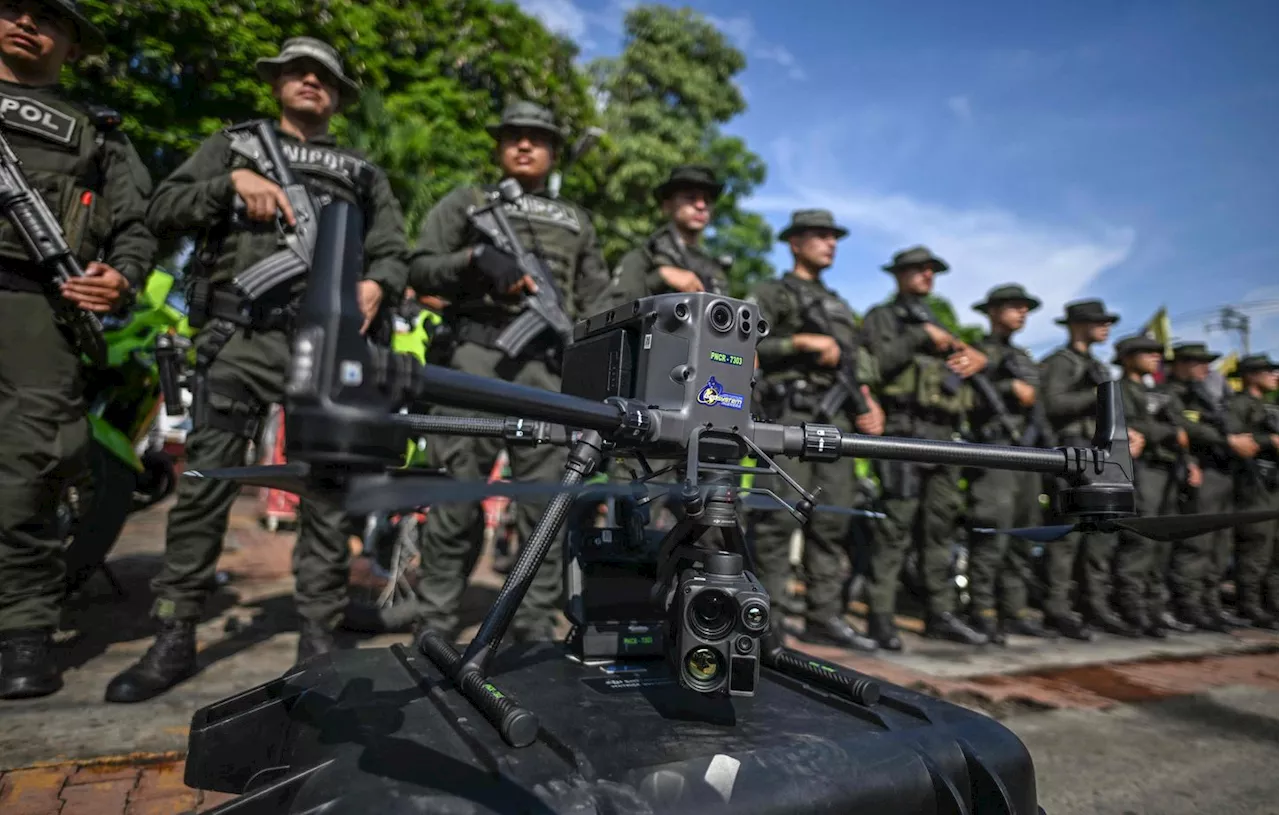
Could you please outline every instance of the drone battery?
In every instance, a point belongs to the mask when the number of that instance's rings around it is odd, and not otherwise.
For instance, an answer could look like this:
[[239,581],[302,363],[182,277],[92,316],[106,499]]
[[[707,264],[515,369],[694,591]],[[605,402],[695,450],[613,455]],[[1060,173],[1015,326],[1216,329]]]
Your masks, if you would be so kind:
[[[572,352],[566,362],[562,386],[563,393],[601,401],[611,397],[631,398],[634,393],[634,349],[635,333],[625,330],[618,330],[584,339],[574,344]],[[585,372],[598,372],[592,376]]]
[[882,681],[880,699],[869,706],[764,668],[754,697],[710,698],[679,686],[662,660],[593,666],[566,659],[560,647],[546,644],[511,646],[492,663],[493,683],[538,718],[537,738],[527,747],[511,748],[429,660],[407,647],[334,651],[306,662],[300,670],[197,711],[191,723],[185,781],[196,788],[242,794],[218,807],[220,815],[460,813],[653,813],[657,815],[803,815],[807,813],[1038,815],[1033,760],[1017,737],[999,723],[978,713]]

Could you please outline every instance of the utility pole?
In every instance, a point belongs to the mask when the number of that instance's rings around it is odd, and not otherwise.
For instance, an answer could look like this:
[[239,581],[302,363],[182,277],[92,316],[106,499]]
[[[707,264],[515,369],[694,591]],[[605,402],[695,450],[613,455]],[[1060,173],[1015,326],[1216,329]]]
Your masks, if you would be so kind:
[[1231,306],[1223,306],[1220,311],[1217,320],[1206,324],[1206,331],[1233,331],[1238,332],[1240,345],[1246,357],[1250,352],[1250,319],[1247,314]]

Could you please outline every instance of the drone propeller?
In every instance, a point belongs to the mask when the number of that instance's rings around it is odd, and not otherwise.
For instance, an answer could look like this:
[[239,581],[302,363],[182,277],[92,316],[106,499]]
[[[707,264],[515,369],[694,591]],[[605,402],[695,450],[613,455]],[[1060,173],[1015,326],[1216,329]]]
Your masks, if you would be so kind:
[[1005,534],[1036,542],[1050,542],[1058,540],[1076,530],[1108,532],[1126,530],[1147,538],[1160,541],[1176,541],[1223,529],[1276,519],[1276,513],[1270,509],[1236,513],[1135,517],[1083,522],[1072,524],[998,530],[990,528],[974,528],[974,532],[993,534]]
[[[741,504],[745,509],[756,511],[780,511],[784,509],[789,509],[793,512],[797,511],[797,503],[786,501],[770,491],[743,490],[740,498]],[[882,519],[886,517],[884,513],[864,509],[822,504],[813,506],[811,512],[816,512],[847,515],[851,516],[878,519]]]

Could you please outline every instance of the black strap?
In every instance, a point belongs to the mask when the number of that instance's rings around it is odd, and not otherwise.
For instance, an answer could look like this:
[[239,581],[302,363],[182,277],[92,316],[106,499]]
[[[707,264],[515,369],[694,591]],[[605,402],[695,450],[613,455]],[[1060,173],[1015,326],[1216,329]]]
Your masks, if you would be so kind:
[[4,290],[43,294],[44,290],[38,281],[28,276],[5,270],[0,270],[0,290]]

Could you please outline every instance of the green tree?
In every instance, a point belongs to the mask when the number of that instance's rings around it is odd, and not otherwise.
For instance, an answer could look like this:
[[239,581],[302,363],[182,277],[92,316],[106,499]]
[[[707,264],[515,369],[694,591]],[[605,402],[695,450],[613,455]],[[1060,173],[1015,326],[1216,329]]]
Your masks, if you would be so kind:
[[738,138],[725,135],[720,128],[746,109],[745,100],[733,80],[746,66],[745,57],[705,18],[691,10],[649,5],[634,7],[625,17],[625,44],[620,56],[596,60],[588,68],[596,97],[604,103],[601,118],[608,135],[600,150],[567,176],[565,193],[590,207],[596,218],[606,259],[611,263],[658,228],[661,218],[652,191],[679,164],[699,162],[711,165],[727,185],[708,231],[708,249],[714,254],[729,254],[734,260],[730,276],[734,294],[742,297],[753,282],[774,273],[767,259],[772,233],[767,223],[758,215],[742,211],[738,203],[765,179],[765,163]]
[[380,92],[381,99],[353,112],[366,129],[363,144],[374,146],[366,128],[373,120],[390,124],[397,147],[378,149],[374,158],[393,163],[398,193],[412,183],[425,185],[424,200],[436,199],[446,190],[485,171],[493,149],[485,130],[509,98],[520,96],[550,105],[569,125],[580,126],[594,114],[584,77],[574,65],[578,49],[508,3],[479,0],[415,3],[386,0],[86,0],[80,5],[109,38],[107,51],[68,71],[64,81],[76,95],[120,109],[125,127],[157,179],[167,174],[206,137],[230,122],[276,114],[270,89],[255,76],[254,61],[274,54],[285,37],[313,35],[332,43],[344,56],[347,70],[368,90]]

